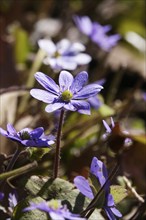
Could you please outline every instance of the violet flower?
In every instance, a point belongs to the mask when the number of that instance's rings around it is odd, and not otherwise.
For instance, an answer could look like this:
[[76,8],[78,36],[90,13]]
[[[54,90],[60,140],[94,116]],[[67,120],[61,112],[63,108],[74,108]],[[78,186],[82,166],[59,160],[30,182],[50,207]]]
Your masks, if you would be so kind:
[[35,89],[31,89],[30,93],[33,97],[44,102],[48,104],[50,104],[45,107],[46,112],[52,112],[58,110],[62,108],[72,111],[76,111],[80,113],[89,115],[90,113],[90,105],[87,101],[83,101],[95,95],[100,92],[103,87],[97,84],[91,84],[84,86],[88,79],[88,73],[83,71],[78,74],[75,78],[67,71],[61,71],[60,75],[59,76],[59,86],[57,85],[53,79],[46,75],[38,71],[35,75],[36,80],[47,90]]
[[61,205],[61,201],[55,200],[54,201],[53,199],[48,202],[44,202],[37,204],[31,202],[30,205],[30,206],[25,208],[24,211],[30,211],[35,209],[39,209],[40,210],[48,213],[50,218],[53,220],[84,220],[86,219],[81,217],[77,214],[73,214],[69,211],[65,205]]
[[0,129],[0,134],[1,134],[12,140],[22,144],[23,145],[29,147],[48,147],[54,143],[55,136],[51,135],[46,136],[44,133],[44,129],[43,127],[39,127],[33,130],[32,130],[28,128],[23,129],[18,132],[15,129],[11,124],[7,124],[7,131],[1,128]]
[[4,197],[5,196],[3,192],[0,192],[0,201],[2,201]]
[[[103,208],[107,215],[110,220],[116,220],[116,217],[122,217],[122,214],[117,210],[115,206],[113,197],[110,193],[110,186],[108,182],[107,183],[104,188],[105,194],[105,199],[104,203]],[[99,160],[95,157],[93,157],[90,169],[91,174],[95,176],[98,180],[100,184],[101,188],[104,185],[108,177],[107,169],[106,168],[103,162]],[[77,176],[76,178],[75,176],[74,182],[75,186],[79,189],[82,194],[91,199],[93,199],[95,195],[94,194],[90,185],[89,181],[82,176]]]
[[87,64],[91,61],[91,57],[87,54],[81,52],[85,51],[85,47],[83,44],[76,42],[73,43],[71,42],[67,39],[63,39],[60,41],[55,45],[54,42],[48,39],[43,39],[38,41],[39,47],[46,52],[46,56],[44,60],[44,63],[51,66],[51,68],[58,71],[63,69],[70,70],[75,70],[78,65],[83,65]]
[[17,192],[13,192],[15,193],[9,193],[8,199],[9,203],[9,205],[8,209],[10,213],[13,213],[14,208],[18,203],[18,197]]
[[82,33],[86,35],[102,49],[106,51],[108,51],[113,48],[112,47],[116,45],[120,38],[120,35],[118,34],[108,36],[107,33],[108,32],[111,30],[111,26],[109,25],[102,26],[97,22],[92,22],[90,18],[87,16],[74,16],[73,18],[77,26]]

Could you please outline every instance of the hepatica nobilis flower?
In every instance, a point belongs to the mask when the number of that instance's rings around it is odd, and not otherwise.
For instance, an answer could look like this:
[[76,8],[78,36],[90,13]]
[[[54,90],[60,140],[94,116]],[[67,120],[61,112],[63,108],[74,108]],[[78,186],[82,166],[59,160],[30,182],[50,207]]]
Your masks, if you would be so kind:
[[49,147],[52,143],[53,145],[55,137],[53,135],[49,135],[47,137],[44,133],[44,129],[43,127],[39,127],[33,130],[29,129],[30,128],[25,128],[21,130],[18,133],[15,129],[11,124],[7,124],[7,131],[1,128],[0,129],[0,134],[7,137],[8,138],[19,143],[24,146],[31,147]]
[[47,90],[35,89],[31,89],[30,93],[33,97],[44,102],[48,104],[45,108],[46,112],[52,112],[58,110],[62,108],[72,111],[76,111],[80,113],[89,115],[90,113],[90,104],[86,101],[84,100],[96,95],[96,94],[100,92],[103,87],[101,85],[95,84],[90,84],[85,86],[86,83],[88,79],[88,73],[83,71],[78,74],[75,78],[67,71],[61,71],[60,75],[59,76],[59,86],[57,85],[53,79],[46,75],[38,71],[35,75],[36,80]]
[[[104,188],[105,196],[105,197],[104,201],[102,209],[103,208],[107,215],[110,220],[116,220],[116,217],[122,217],[122,214],[117,210],[115,206],[113,197],[110,193],[110,186],[108,182],[107,183]],[[91,175],[92,175],[98,180],[101,187],[104,185],[108,177],[107,170],[103,162],[99,160],[95,157],[93,157],[91,164],[90,171]],[[75,186],[79,189],[82,194],[91,199],[93,199],[96,193],[96,186],[92,186],[91,188],[90,182],[82,176],[77,176],[76,178],[75,176],[74,182]]]
[[90,18],[87,16],[74,16],[73,18],[77,26],[82,33],[86,35],[102,49],[106,51],[109,51],[112,47],[116,45],[120,38],[121,38],[119,34],[109,35],[108,36],[108,32],[111,30],[111,26],[109,25],[102,26],[102,25],[97,22],[92,22]]
[[87,54],[83,53],[84,50],[85,52],[85,46],[82,44],[78,42],[71,42],[67,39],[63,39],[60,41],[55,45],[54,42],[48,39],[42,39],[38,41],[39,47],[46,52],[46,56],[44,60],[44,63],[51,66],[51,68],[58,71],[63,69],[70,70],[75,70],[78,65],[83,65],[87,64],[91,61],[91,57]]
[[40,209],[38,210],[43,211],[47,213],[48,213],[49,217],[53,220],[84,220],[86,219],[81,217],[77,214],[73,214],[69,211],[65,205],[61,205],[61,201],[59,200],[53,200],[53,199],[48,202],[47,201],[37,204],[31,202],[29,207],[27,207],[23,210],[26,211],[30,211],[36,209]]

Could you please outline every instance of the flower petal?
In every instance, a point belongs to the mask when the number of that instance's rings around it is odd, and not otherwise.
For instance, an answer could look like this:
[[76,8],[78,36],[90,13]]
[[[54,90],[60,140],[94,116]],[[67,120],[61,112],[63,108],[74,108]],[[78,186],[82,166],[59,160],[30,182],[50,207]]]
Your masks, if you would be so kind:
[[50,104],[46,106],[45,111],[50,113],[51,112],[55,111],[61,108],[65,105],[65,103],[57,102],[56,103]]
[[85,34],[89,36],[92,32],[92,23],[89,17],[87,16],[78,17],[80,16],[74,16],[73,18],[80,31]]
[[113,212],[115,216],[120,217],[122,217],[122,215],[119,210],[115,207],[111,207],[111,211]]
[[65,53],[68,49],[70,47],[71,43],[68,39],[63,39],[56,44],[57,50],[61,55]]
[[50,56],[54,54],[56,51],[56,46],[55,45],[51,40],[47,39],[42,39],[38,41],[38,44],[41,49],[47,52]]
[[60,69],[73,70],[75,70],[77,66],[77,64],[72,57],[73,56],[61,56],[63,57],[58,57],[60,58],[56,59],[56,64],[59,68],[60,66]]
[[16,135],[17,133],[14,127],[12,127],[14,126],[8,123],[7,126],[7,130],[9,134],[11,134]]
[[77,112],[82,113],[80,114],[85,114],[90,115],[90,104],[89,103],[85,101],[81,101],[80,99],[80,101],[76,100],[71,100],[71,104],[76,108]]
[[86,82],[87,82],[88,78],[88,73],[84,71],[83,71],[79,73],[75,78],[71,86],[71,89],[70,90],[75,94],[82,89]]
[[97,84],[92,84],[88,85],[84,87],[83,86],[83,90],[82,88],[75,96],[74,94],[74,99],[84,99],[89,98],[96,95],[96,94],[100,92],[103,87]]
[[47,90],[52,93],[58,95],[59,91],[59,87],[55,82],[53,79],[46,75],[41,72],[37,72],[35,75],[36,80]]
[[54,100],[55,98],[56,100],[57,96],[47,91],[39,89],[32,89],[30,92],[31,95],[35,98],[46,103],[52,103]]
[[78,188],[81,193],[91,199],[95,198],[94,197],[92,190],[89,184],[89,181],[82,176],[78,176],[74,178],[74,183],[77,188]]
[[83,65],[88,64],[91,60],[91,56],[90,56],[87,54],[81,53],[77,55],[74,57],[74,59],[77,63],[79,65]]
[[69,90],[69,89],[72,84],[74,78],[73,77],[70,72],[66,71],[61,71],[60,75],[59,76],[59,84],[62,91]]
[[64,105],[64,108],[71,111],[76,111],[77,110],[71,102],[69,102],[69,103]]
[[105,120],[102,120],[105,128],[106,128],[106,132],[109,133],[111,133],[112,130],[111,129]]
[[6,132],[3,128],[0,128],[0,134],[4,136],[8,136],[7,130]]
[[30,137],[33,139],[37,139],[43,134],[44,130],[44,128],[43,127],[39,127],[35,129],[30,132]]

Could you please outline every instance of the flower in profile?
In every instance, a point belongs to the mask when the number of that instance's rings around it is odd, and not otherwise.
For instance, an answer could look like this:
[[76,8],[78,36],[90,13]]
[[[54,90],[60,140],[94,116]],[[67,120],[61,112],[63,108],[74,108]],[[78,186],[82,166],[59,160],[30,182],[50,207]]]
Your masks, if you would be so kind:
[[109,51],[112,47],[116,45],[120,38],[120,35],[118,34],[108,36],[110,35],[106,34],[111,30],[111,27],[112,26],[108,25],[103,26],[97,22],[92,22],[90,18],[87,16],[74,16],[73,18],[77,26],[82,33],[86,35],[102,49],[106,51]]
[[45,108],[46,112],[52,112],[63,108],[67,110],[74,111],[76,111],[83,114],[90,114],[90,104],[86,101],[84,100],[96,95],[99,91],[100,92],[103,87],[97,84],[91,84],[84,86],[88,79],[88,73],[83,71],[78,74],[75,78],[67,71],[61,71],[60,75],[59,76],[59,86],[57,85],[53,79],[46,75],[38,71],[35,75],[36,80],[47,90],[35,89],[31,89],[30,93],[33,97],[44,102],[48,104]]
[[39,127],[33,130],[29,129],[30,128],[25,128],[21,130],[18,133],[15,129],[11,124],[7,124],[7,131],[2,128],[0,128],[0,134],[1,134],[12,140],[22,144],[23,145],[29,147],[49,147],[52,143],[53,145],[55,137],[53,135],[49,135],[47,137],[44,133],[44,129],[43,127]]
[[[114,202],[113,196],[110,193],[110,184],[107,182],[104,189],[105,193],[105,199],[102,207],[106,213],[109,219],[112,220],[116,219],[116,217],[121,217],[122,215],[116,208]],[[99,160],[95,157],[93,157],[91,164],[90,171],[93,176],[98,180],[101,187],[104,185],[107,180],[108,176],[107,170],[103,162]],[[74,182],[75,186],[79,189],[82,194],[91,199],[93,199],[97,192],[95,191],[96,189],[94,185],[92,188],[90,185],[90,183],[87,179],[82,176],[77,176],[76,178],[75,176]],[[94,187],[94,191],[93,188],[93,187]]]
[[63,39],[60,41],[55,45],[54,42],[48,39],[42,39],[38,41],[38,43],[39,47],[46,52],[46,56],[44,60],[44,63],[51,66],[51,68],[58,71],[63,69],[70,70],[75,70],[78,65],[83,65],[87,64],[91,61],[91,57],[87,54],[83,53],[84,50],[85,52],[85,46],[82,44],[78,42],[71,42],[67,39]]
[[52,199],[53,200],[51,200],[47,202],[47,201],[37,204],[31,202],[29,207],[27,207],[23,210],[26,211],[30,211],[36,209],[38,209],[45,212],[49,214],[49,217],[53,220],[67,220],[65,219],[70,220],[84,220],[86,219],[81,217],[77,214],[74,214],[69,211],[66,206],[67,205],[61,205],[61,201]]
[[18,201],[18,196],[16,191],[13,193],[9,193],[8,199],[9,203],[9,207],[8,208],[10,213],[13,213],[14,207],[17,205]]

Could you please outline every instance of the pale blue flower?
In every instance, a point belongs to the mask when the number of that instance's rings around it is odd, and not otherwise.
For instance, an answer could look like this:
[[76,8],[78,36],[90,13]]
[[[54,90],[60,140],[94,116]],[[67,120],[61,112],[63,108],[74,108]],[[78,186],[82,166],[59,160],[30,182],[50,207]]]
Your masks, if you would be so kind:
[[100,92],[103,87],[100,85],[94,83],[94,84],[85,85],[88,79],[88,73],[83,71],[78,74],[75,78],[69,72],[65,71],[61,71],[60,75],[59,76],[59,87],[53,79],[46,75],[38,71],[35,75],[36,80],[47,90],[37,89],[33,89],[29,92],[33,97],[44,102],[48,104],[45,108],[46,112],[52,112],[63,108],[67,110],[74,111],[76,111],[80,113],[89,115],[90,113],[90,104],[85,100],[95,95]]
[[91,57],[87,54],[83,53],[84,50],[85,52],[85,46],[82,44],[78,42],[71,42],[67,39],[63,39],[56,44],[51,40],[47,39],[42,39],[38,41],[39,47],[46,52],[46,56],[44,60],[44,63],[51,66],[51,68],[58,71],[63,69],[70,70],[74,70],[76,69],[78,65],[83,65],[87,64],[91,61]]

